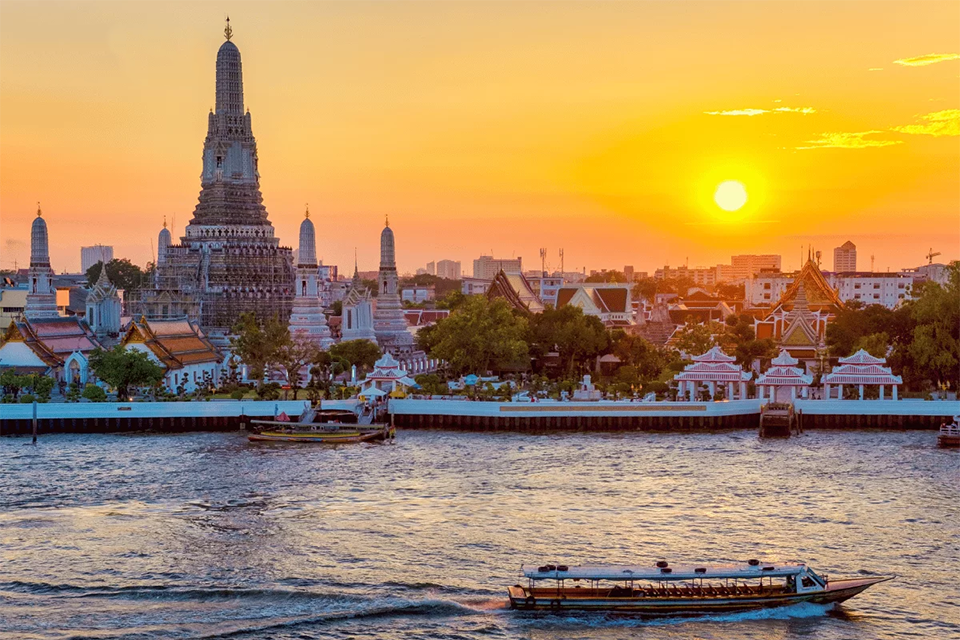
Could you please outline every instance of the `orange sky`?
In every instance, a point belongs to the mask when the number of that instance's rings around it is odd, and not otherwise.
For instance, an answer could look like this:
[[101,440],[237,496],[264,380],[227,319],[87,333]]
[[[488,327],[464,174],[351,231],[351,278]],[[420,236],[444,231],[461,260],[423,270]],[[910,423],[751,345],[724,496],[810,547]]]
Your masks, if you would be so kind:
[[[318,255],[347,271],[356,245],[362,270],[377,268],[379,231],[386,213],[396,233],[401,272],[444,257],[463,261],[465,274],[478,254],[523,255],[525,268],[539,266],[538,249],[547,246],[549,267],[558,267],[557,249],[565,248],[567,270],[602,268],[714,265],[738,253],[781,253],[784,269],[794,268],[808,242],[825,251],[825,268],[832,268],[832,248],[849,239],[858,244],[860,269],[894,269],[922,264],[929,246],[955,260],[960,253],[960,3],[886,2],[640,2],[620,3],[452,2],[232,3],[122,2],[44,3],[3,1],[0,8],[0,267],[24,266],[29,258],[29,228],[39,199],[50,229],[52,262],[56,271],[79,269],[80,245],[113,244],[117,255],[147,263],[165,214],[179,238],[197,201],[206,115],[214,101],[214,63],[227,11],[243,58],[245,101],[253,116],[265,204],[283,244],[294,246],[306,202],[318,227]],[[711,201],[714,188],[725,179],[741,180],[751,197],[745,210],[727,215]]]

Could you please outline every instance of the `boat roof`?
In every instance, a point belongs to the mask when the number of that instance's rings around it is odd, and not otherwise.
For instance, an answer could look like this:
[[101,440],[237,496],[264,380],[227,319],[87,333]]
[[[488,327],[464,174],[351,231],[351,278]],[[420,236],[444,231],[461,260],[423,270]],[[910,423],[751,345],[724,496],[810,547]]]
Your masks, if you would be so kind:
[[[660,568],[653,566],[625,565],[591,565],[569,566],[567,571],[554,570],[542,572],[538,570],[542,565],[532,568],[522,567],[523,574],[529,579],[564,579],[607,580],[686,580],[706,578],[719,579],[723,578],[756,579],[763,577],[777,577],[796,576],[806,570],[806,564],[781,564],[761,562],[758,566],[752,566],[747,563],[726,565],[696,565],[670,566],[671,572],[664,574]],[[696,569],[704,570],[697,573]]]

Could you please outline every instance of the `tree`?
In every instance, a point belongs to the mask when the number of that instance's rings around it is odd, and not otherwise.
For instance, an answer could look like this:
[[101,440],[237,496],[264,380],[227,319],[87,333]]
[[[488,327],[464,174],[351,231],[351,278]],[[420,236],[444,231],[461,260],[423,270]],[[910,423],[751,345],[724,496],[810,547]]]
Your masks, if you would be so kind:
[[449,368],[456,373],[474,373],[482,375],[488,371],[516,367],[525,368],[528,364],[528,347],[524,339],[527,329],[527,320],[521,315],[515,314],[504,299],[489,300],[484,296],[469,296],[450,316],[439,321],[430,333],[430,356],[446,361]]
[[860,337],[855,344],[853,348],[854,353],[862,349],[866,351],[871,355],[878,358],[886,358],[890,347],[890,336],[885,332],[880,332]]
[[637,280],[632,290],[633,299],[644,300],[651,303],[655,301],[655,297],[658,290],[658,282],[652,278],[642,278]]
[[438,299],[436,306],[439,309],[444,309],[453,310],[458,308],[466,301],[467,297],[461,290],[457,289],[451,291],[445,295],[442,299]]
[[262,382],[267,370],[273,366],[279,364],[278,358],[280,349],[290,341],[289,328],[280,322],[278,316],[274,316],[263,323],[259,322],[255,314],[251,313],[242,313],[233,329],[234,336],[231,340],[233,353],[249,368],[250,377],[256,380],[258,387]]
[[343,304],[341,300],[337,300],[332,303],[331,308],[331,316],[342,316],[342,308]]
[[382,353],[377,344],[365,339],[356,339],[342,342],[332,345],[329,351],[331,358],[344,360],[347,364],[347,370],[352,365],[356,366],[359,372],[364,372],[373,368],[377,360],[381,357]]
[[618,335],[613,345],[612,351],[621,361],[625,366],[620,368],[631,367],[639,378],[643,380],[657,379],[670,360],[669,355],[662,349],[639,336],[623,333],[622,337]]
[[706,352],[715,345],[714,333],[710,325],[702,324],[695,324],[693,325],[685,325],[680,331],[675,342],[676,348],[690,356],[696,356],[701,355]]
[[297,400],[298,393],[301,381],[301,369],[316,361],[322,351],[315,341],[309,337],[301,334],[296,334],[284,341],[277,348],[276,356],[277,364],[285,371],[289,384],[293,391],[293,399]]
[[371,297],[377,297],[379,292],[379,284],[377,280],[373,279],[361,279],[362,287],[367,289],[370,293]]
[[107,398],[106,394],[102,388],[94,384],[87,384],[82,393],[82,397],[91,401],[92,402],[105,402]]
[[[152,279],[138,266],[132,263],[127,259],[113,259],[107,263],[107,275],[113,285],[128,292],[136,291],[145,286],[149,286]],[[97,282],[103,265],[102,261],[90,267],[86,272],[88,286],[92,287]],[[152,264],[147,266],[152,275]]]
[[909,313],[916,323],[909,351],[923,378],[934,383],[951,384],[955,390],[960,382],[960,261],[954,261],[948,267],[948,280],[945,286],[932,282],[925,282],[915,293],[916,297],[908,304]]
[[725,300],[744,300],[745,296],[745,284],[719,283],[715,285],[715,295]]
[[578,306],[565,305],[558,309],[548,308],[534,318],[532,333],[533,340],[538,346],[538,353],[542,356],[554,348],[558,351],[562,365],[568,376],[572,376],[578,367],[582,367],[584,362],[597,356],[609,347],[609,335],[598,317],[585,315]]
[[99,348],[90,355],[90,367],[99,379],[117,389],[118,400],[127,400],[129,396],[130,387],[152,386],[158,384],[163,380],[164,372],[163,368],[153,362],[145,352],[131,349],[125,349],[121,344],[108,351]]
[[591,275],[585,279],[585,282],[590,283],[626,283],[627,279],[624,273],[614,270],[603,270],[602,272]]

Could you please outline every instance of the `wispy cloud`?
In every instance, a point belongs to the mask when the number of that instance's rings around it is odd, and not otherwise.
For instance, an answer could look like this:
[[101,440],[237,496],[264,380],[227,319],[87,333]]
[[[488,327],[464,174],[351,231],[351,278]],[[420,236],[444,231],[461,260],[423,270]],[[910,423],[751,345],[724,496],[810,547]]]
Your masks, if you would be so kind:
[[894,64],[912,67],[925,66],[951,60],[960,59],[960,54],[956,53],[938,53],[936,54],[929,54],[903,59],[895,60]]
[[872,72],[877,71],[881,71],[884,69],[882,68],[869,68],[868,71]]
[[960,136],[960,109],[954,109],[940,111],[924,115],[918,118],[921,122],[913,124],[895,127],[892,129],[901,133],[920,135],[928,135],[936,137],[951,136]]
[[866,139],[867,137],[885,133],[883,131],[871,130],[871,131],[848,133],[839,132],[833,133],[821,133],[819,139],[806,141],[804,146],[795,147],[800,150],[830,148],[849,149],[875,148],[903,144],[901,140]]
[[719,111],[715,111],[703,112],[708,115],[731,116],[754,116],[766,114],[783,113],[797,113],[805,115],[817,112],[814,108],[806,107],[795,108],[787,107],[779,107],[774,109],[766,109],[752,108],[731,110]]

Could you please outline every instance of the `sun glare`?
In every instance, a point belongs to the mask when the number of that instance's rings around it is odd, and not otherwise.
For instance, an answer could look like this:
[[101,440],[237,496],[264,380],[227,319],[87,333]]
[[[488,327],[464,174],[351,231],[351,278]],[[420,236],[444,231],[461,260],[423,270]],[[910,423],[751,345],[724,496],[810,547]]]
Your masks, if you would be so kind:
[[714,199],[717,205],[722,209],[726,211],[736,211],[743,207],[747,200],[747,193],[745,188],[742,183],[732,180],[728,180],[719,184],[714,195]]

